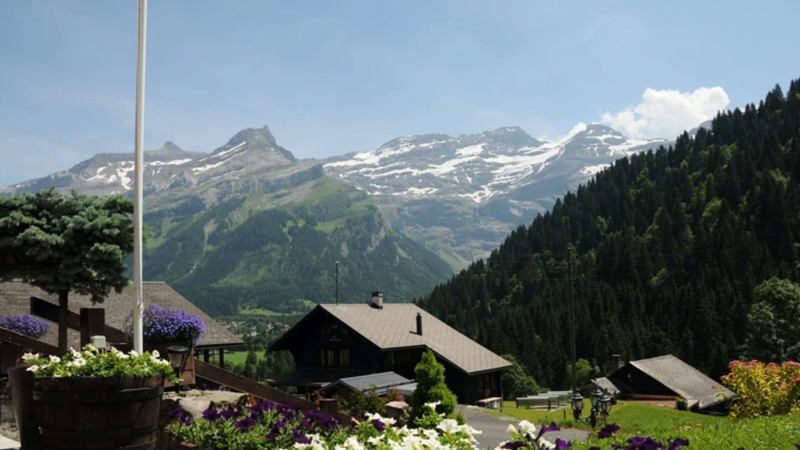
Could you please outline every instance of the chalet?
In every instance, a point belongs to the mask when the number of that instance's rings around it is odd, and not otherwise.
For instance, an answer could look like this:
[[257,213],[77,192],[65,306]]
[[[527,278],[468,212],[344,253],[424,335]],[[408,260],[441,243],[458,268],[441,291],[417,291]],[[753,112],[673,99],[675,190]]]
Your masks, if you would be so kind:
[[382,293],[376,292],[369,304],[320,304],[271,346],[272,351],[286,350],[292,353],[297,369],[271,380],[271,385],[292,386],[307,390],[318,389],[340,379],[382,372],[392,372],[409,379],[414,379],[414,368],[425,350],[431,350],[445,367],[446,383],[456,395],[460,403],[473,404],[484,398],[502,397],[500,378],[502,371],[511,366],[509,362],[463,335],[414,304],[383,303]]
[[680,398],[686,399],[690,409],[707,413],[724,412],[727,402],[734,397],[734,393],[696,369],[673,355],[665,355],[658,357],[633,361],[615,370],[606,377],[595,379],[595,383],[621,398],[635,400],[676,400]]
[[[184,311],[202,319],[206,325],[206,332],[201,338],[194,350],[201,351],[207,357],[210,351],[220,351],[244,345],[243,341],[211,318],[164,282],[147,282],[142,284],[145,305],[152,304]],[[51,325],[49,332],[37,340],[50,347],[57,347],[58,298],[28,284],[20,282],[0,282],[0,316],[12,314],[32,314],[49,321]],[[79,312],[82,308],[101,308],[105,310],[105,333],[111,344],[127,341],[123,332],[126,322],[132,313],[133,303],[131,292],[127,289],[120,294],[113,292],[101,303],[93,305],[90,297],[72,293],[69,300],[70,316],[70,328],[68,332],[69,347],[80,348],[81,336],[78,330]],[[0,337],[0,353],[14,353],[15,343],[5,342]]]

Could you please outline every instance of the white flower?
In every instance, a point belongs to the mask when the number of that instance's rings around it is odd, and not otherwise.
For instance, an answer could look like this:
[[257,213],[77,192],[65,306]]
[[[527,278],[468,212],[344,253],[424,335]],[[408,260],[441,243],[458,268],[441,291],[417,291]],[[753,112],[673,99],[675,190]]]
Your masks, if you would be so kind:
[[437,401],[435,402],[425,403],[424,406],[428,407],[435,411],[437,406],[441,404],[441,402]]
[[86,364],[86,360],[81,358],[80,358],[73,361],[74,365],[74,366],[79,367],[83,366]]
[[447,434],[452,434],[460,430],[460,427],[455,419],[444,419],[438,424],[436,428],[441,430]]
[[359,442],[357,437],[355,436],[350,436],[344,443],[345,449],[352,450],[364,450],[364,446]]
[[99,350],[91,343],[84,346],[84,350],[91,352],[96,352]]
[[535,431],[535,426],[527,420],[524,420],[519,423],[520,431],[523,434],[527,434],[534,435]]
[[132,350],[129,352],[129,356],[133,357],[137,357],[140,356],[138,352],[134,350]]
[[49,359],[51,363],[60,363],[61,361],[61,359],[59,357],[51,355],[50,357],[49,355]]
[[383,434],[380,435],[376,437],[371,437],[367,439],[368,444],[377,445],[381,443],[385,435]]
[[496,446],[494,450],[504,450],[502,447],[510,441],[504,441],[502,442],[501,442]]
[[438,434],[435,430],[431,429],[424,429],[426,430],[422,430],[422,434],[427,438],[430,439],[434,439],[438,438]]
[[31,359],[38,359],[39,357],[39,353],[35,354],[28,352],[23,355],[22,358],[23,361],[27,361]]
[[555,444],[552,443],[542,438],[541,437],[538,441],[540,447],[552,450],[556,448]]
[[161,357],[160,356],[160,352],[159,354],[158,350],[153,350],[151,353],[152,357],[157,358]]
[[35,372],[39,370],[40,368],[40,367],[36,365],[31,365],[33,366],[28,367],[27,371]]
[[509,424],[507,430],[508,433],[517,433],[517,431],[513,424]]

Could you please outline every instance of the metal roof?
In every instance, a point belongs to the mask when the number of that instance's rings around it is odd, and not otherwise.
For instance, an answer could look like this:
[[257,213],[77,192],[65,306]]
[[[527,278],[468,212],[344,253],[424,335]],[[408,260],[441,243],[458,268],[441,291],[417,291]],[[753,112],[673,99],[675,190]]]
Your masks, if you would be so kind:
[[378,395],[384,395],[392,388],[396,389],[403,395],[408,396],[412,394],[416,388],[416,383],[391,371],[344,378],[342,378],[326,386],[325,390],[338,386],[342,386],[354,391],[361,392],[365,392],[374,386]]
[[696,369],[673,355],[665,355],[658,357],[629,362],[631,365],[654,379],[687,400],[698,400],[700,410],[734,397],[734,393]]
[[[142,289],[145,305],[154,304],[184,311],[202,319],[206,325],[206,332],[200,339],[198,348],[242,346],[244,342],[206,314],[164,282],[145,282]],[[93,305],[90,297],[72,293],[69,297],[69,310],[77,312],[83,307],[91,307],[104,308],[106,324],[121,331],[133,310],[133,301],[131,292],[127,289],[121,294],[112,291],[103,303]],[[58,297],[45,292],[38,288],[22,282],[14,281],[0,284],[0,315],[30,313],[30,297],[36,297],[58,305]],[[53,325],[50,333],[44,336],[40,340],[57,346],[57,324]],[[76,348],[80,346],[80,333],[70,329],[69,338],[70,345]]]
[[[462,334],[414,304],[408,303],[387,303],[380,309],[367,304],[349,304],[343,305],[321,304],[317,307],[334,316],[362,336],[383,350],[417,347],[427,347],[439,356],[468,374],[501,369],[512,366],[509,362]],[[416,333],[416,317],[418,313],[422,316],[422,336]]]

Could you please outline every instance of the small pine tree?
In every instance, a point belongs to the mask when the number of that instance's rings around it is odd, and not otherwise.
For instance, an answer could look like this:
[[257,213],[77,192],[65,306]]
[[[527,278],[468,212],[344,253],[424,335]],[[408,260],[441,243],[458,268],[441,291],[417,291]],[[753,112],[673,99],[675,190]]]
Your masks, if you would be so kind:
[[417,418],[425,413],[425,403],[440,402],[436,409],[437,413],[443,413],[448,416],[454,412],[457,404],[456,396],[449,389],[445,383],[445,367],[437,361],[434,355],[431,351],[426,351],[423,355],[421,361],[415,366],[415,374],[417,386],[411,398],[412,418]]

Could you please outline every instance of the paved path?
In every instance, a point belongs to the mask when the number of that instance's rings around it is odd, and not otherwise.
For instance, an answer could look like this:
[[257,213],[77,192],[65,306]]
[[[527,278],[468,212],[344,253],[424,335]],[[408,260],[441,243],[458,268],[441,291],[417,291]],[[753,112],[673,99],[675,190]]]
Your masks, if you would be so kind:
[[[464,414],[469,425],[478,430],[482,431],[482,434],[475,436],[479,443],[481,448],[494,448],[501,442],[506,441],[510,438],[507,429],[509,424],[515,424],[519,421],[510,417],[509,419],[495,417],[485,413],[478,407],[458,405],[457,409]],[[557,432],[546,433],[544,437],[552,443],[557,437],[568,441],[577,440],[583,440],[587,438],[589,433],[585,431],[572,429],[563,429]]]

